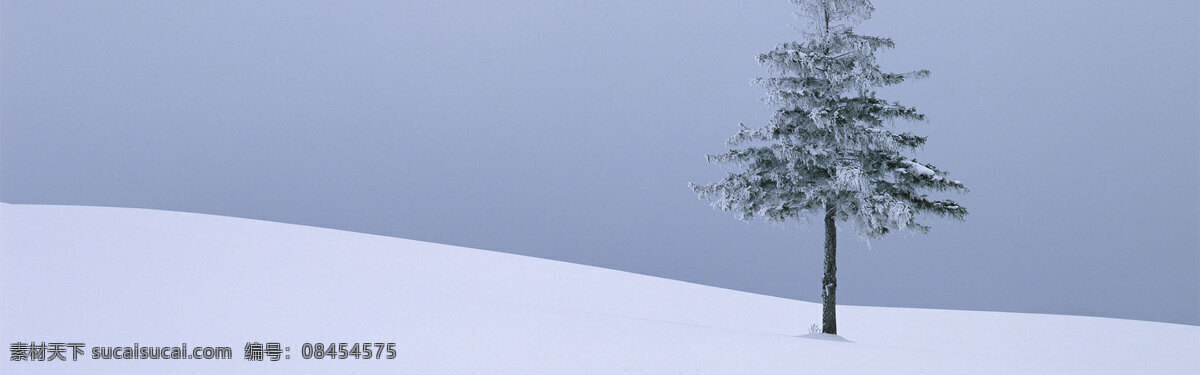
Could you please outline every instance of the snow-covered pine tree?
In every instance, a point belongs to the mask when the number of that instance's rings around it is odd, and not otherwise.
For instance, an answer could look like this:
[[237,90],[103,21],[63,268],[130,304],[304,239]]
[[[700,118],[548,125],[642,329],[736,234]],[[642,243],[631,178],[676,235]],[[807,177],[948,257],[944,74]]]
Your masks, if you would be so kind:
[[707,157],[710,162],[735,167],[722,181],[704,185],[690,185],[701,198],[711,200],[714,208],[734,213],[745,222],[759,218],[772,222],[800,219],[814,213],[825,217],[825,259],[822,283],[823,313],[822,333],[836,334],[836,226],[838,221],[854,223],[858,236],[865,240],[905,229],[924,233],[930,228],[916,221],[922,213],[962,219],[968,211],[953,201],[930,199],[923,191],[967,191],[964,185],[936,167],[907,156],[925,143],[926,138],[890,128],[894,119],[921,121],[925,118],[914,108],[877,98],[874,89],[928,76],[928,71],[888,73],[881,71],[874,56],[877,50],[894,47],[891,39],[855,34],[852,25],[869,18],[874,9],[869,0],[791,0],[801,8],[797,15],[809,22],[802,41],[783,43],[758,58],[772,76],[755,80],[768,91],[763,100],[776,111],[765,127],[749,128],[744,125],[727,143],[732,150]]

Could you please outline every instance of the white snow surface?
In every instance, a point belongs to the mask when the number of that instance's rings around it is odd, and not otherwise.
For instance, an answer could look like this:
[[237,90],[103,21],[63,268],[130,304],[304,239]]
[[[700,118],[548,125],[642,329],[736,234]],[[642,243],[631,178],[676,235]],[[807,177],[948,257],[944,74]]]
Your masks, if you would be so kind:
[[[588,266],[482,250],[320,228],[218,216],[141,209],[0,204],[0,338],[5,342],[85,342],[88,356],[75,362],[2,362],[2,374],[81,373],[142,374],[177,373],[581,374],[967,374],[1200,374],[1200,326],[1076,316],[853,306],[839,306],[839,329],[844,341],[807,337],[809,325],[819,321],[821,305]],[[232,346],[234,360],[110,360],[89,358],[92,346],[176,345],[185,342],[190,346]],[[398,357],[392,360],[300,359],[302,342],[397,342]],[[279,342],[290,347],[290,360],[251,362],[241,358],[248,341]]]
[[929,176],[935,179],[939,179],[935,172],[926,165],[909,160],[904,160],[903,163],[907,165],[914,172],[920,175]]

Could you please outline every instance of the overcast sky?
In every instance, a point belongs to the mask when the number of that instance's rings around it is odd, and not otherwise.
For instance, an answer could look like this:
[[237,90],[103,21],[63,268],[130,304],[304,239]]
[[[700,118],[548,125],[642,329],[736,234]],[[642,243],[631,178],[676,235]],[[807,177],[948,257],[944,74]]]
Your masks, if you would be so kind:
[[[11,0],[0,3],[0,195],[3,202],[127,206],[209,213],[336,228],[552,258],[791,298],[818,301],[822,248],[819,219],[805,227],[742,223],[696,199],[686,183],[716,181],[724,172],[704,161],[704,154],[721,152],[740,122],[757,127],[772,115],[750,80],[765,73],[754,58],[778,43],[796,39],[789,1],[331,1],[79,2]],[[927,123],[897,125],[930,137],[917,159],[934,164],[970,186],[970,194],[953,197],[971,210],[966,222],[934,221],[929,235],[897,235],[865,245],[847,228],[840,233],[839,303],[1076,314],[1200,324],[1200,5],[1195,1],[876,1],[877,13],[859,31],[894,38],[897,49],[880,54],[880,62],[895,72],[929,68],[933,75],[880,93],[926,112]]]

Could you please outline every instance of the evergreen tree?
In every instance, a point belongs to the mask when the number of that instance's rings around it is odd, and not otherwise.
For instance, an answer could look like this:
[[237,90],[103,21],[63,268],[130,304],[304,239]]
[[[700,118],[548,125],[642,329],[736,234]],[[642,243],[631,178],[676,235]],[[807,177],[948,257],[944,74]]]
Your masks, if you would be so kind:
[[876,50],[894,47],[891,39],[856,34],[851,26],[870,17],[874,9],[869,0],[791,0],[801,8],[797,15],[809,21],[801,41],[784,43],[757,57],[772,76],[754,81],[768,90],[764,100],[776,113],[765,126],[750,129],[744,125],[727,143],[731,150],[707,157],[710,162],[734,167],[721,182],[690,186],[703,199],[710,200],[714,208],[733,213],[746,222],[758,218],[773,222],[800,219],[814,213],[825,216],[825,258],[822,285],[823,314],[822,332],[836,335],[836,222],[852,222],[860,238],[866,240],[904,229],[925,232],[930,228],[916,221],[921,213],[962,219],[968,212],[952,200],[932,200],[923,191],[968,190],[960,181],[949,179],[945,171],[907,156],[923,145],[927,138],[891,129],[893,120],[923,121],[925,117],[914,108],[877,98],[874,89],[928,76],[929,72],[889,73],[881,71],[874,57]]

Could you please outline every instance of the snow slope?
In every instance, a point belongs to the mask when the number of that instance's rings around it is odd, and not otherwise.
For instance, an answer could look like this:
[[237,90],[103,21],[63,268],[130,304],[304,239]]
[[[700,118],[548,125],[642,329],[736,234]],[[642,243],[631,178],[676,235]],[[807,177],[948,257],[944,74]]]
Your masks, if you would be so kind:
[[[474,249],[296,225],[217,216],[138,209],[0,204],[0,339],[6,344],[19,341],[64,341],[98,345],[216,345],[233,347],[232,360],[96,360],[88,358],[73,362],[3,362],[0,373],[367,373],[418,374],[509,373],[776,374],[789,373],[940,374],[987,373],[1101,374],[1106,373],[1200,374],[1200,327],[1151,322],[1072,316],[849,306],[838,309],[843,341],[802,337],[819,318],[820,305],[587,266]],[[301,342],[396,342],[399,356],[393,360],[303,360],[298,356]],[[247,341],[275,341],[291,347],[292,360],[252,363],[241,358]]]

